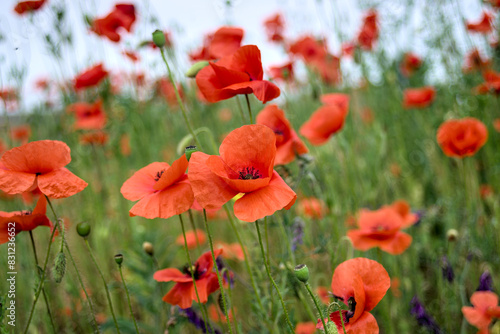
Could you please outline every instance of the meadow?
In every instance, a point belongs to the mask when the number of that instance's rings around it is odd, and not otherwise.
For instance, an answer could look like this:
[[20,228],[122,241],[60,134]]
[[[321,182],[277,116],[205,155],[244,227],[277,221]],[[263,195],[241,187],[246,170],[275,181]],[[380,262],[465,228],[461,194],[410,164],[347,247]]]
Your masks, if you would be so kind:
[[[269,39],[282,46],[291,64],[271,70],[257,47],[246,45],[243,28],[222,26],[203,41],[203,47],[190,53],[191,69],[177,69],[178,59],[167,33],[151,30],[140,47],[123,56],[124,61],[141,62],[139,55],[153,55],[160,64],[156,73],[121,73],[117,77],[95,62],[66,81],[45,80],[38,83],[47,98],[26,112],[18,112],[20,87],[3,87],[0,145],[0,328],[2,333],[364,333],[500,333],[500,310],[496,293],[500,288],[500,72],[500,47],[498,43],[498,1],[482,2],[487,17],[470,22],[461,17],[460,0],[446,4],[456,9],[446,18],[437,3],[429,24],[443,27],[426,47],[427,58],[413,50],[390,57],[383,45],[390,38],[379,29],[383,15],[371,7],[364,12],[353,35],[334,53],[328,49],[325,36],[286,37],[287,18],[271,15],[265,26]],[[132,4],[119,4],[101,16],[88,19],[89,30],[118,47],[140,16]],[[38,0],[17,4],[15,16],[26,20],[52,8],[49,1]],[[468,35],[466,52],[453,48],[451,22],[459,22]],[[358,76],[343,77],[344,62],[357,69]],[[15,294],[10,289],[9,272],[15,272]],[[8,254],[15,247],[14,270]],[[15,327],[12,322],[11,299],[15,306]],[[63,36],[56,30],[53,41]]]

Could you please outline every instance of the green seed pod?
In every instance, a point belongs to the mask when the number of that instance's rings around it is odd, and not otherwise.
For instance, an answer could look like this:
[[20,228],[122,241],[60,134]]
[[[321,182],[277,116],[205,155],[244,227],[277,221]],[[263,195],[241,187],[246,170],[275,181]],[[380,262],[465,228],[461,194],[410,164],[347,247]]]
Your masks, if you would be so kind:
[[209,62],[207,61],[199,61],[191,66],[188,70],[185,75],[189,78],[195,78],[198,72],[205,67],[209,65]]
[[166,43],[164,32],[160,30],[156,30],[152,33],[153,41],[157,47],[162,48]]
[[331,334],[339,334],[337,327],[334,322],[330,321],[329,320],[326,324],[326,333]]
[[55,259],[55,263],[53,268],[52,271],[54,279],[56,283],[60,283],[62,280],[65,274],[66,266],[66,260],[65,253],[61,252],[59,252]]
[[297,279],[304,283],[305,283],[308,281],[309,277],[309,271],[306,265],[304,264],[300,264],[295,267],[294,272]]
[[77,225],[77,232],[81,237],[85,238],[89,235],[91,231],[91,227],[89,223],[85,222],[82,222]]
[[191,156],[193,153],[198,151],[197,147],[195,146],[189,146],[185,148],[186,159],[189,161],[191,157]]
[[119,265],[121,265],[123,262],[123,255],[121,254],[117,254],[114,256],[115,262]]

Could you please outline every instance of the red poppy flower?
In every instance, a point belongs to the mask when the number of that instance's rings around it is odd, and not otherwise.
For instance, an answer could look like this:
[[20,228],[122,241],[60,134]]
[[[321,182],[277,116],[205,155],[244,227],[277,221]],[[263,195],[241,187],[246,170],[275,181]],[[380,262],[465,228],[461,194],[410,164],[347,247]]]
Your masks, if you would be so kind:
[[269,215],[283,208],[289,209],[295,201],[297,195],[281,178],[277,172],[273,170],[276,153],[276,136],[273,131],[265,126],[256,124],[241,127],[231,132],[224,140],[219,148],[220,156],[212,156],[199,152],[193,153],[190,160],[190,167],[188,175],[196,198],[200,205],[206,209],[219,208],[239,193],[244,193],[234,204],[234,212],[236,217],[244,221],[251,222]]
[[410,226],[417,222],[418,217],[409,212],[409,208],[405,202],[397,202],[391,206],[385,206],[377,210],[373,211],[365,209],[360,211],[359,217],[357,223],[358,229],[348,231],[347,235],[351,240],[354,248],[363,251],[369,250],[374,247],[378,247],[389,254],[396,255],[403,253],[410,245],[413,237],[399,230]]
[[97,145],[101,146],[105,145],[108,141],[109,137],[107,133],[104,131],[93,131],[91,132],[85,133],[80,135],[79,139],[81,144],[84,145]]
[[22,15],[26,13],[31,12],[38,10],[45,4],[46,0],[34,0],[30,1],[24,1],[17,3],[17,4],[14,9],[19,15]]
[[18,97],[17,90],[13,88],[6,88],[2,90],[0,90],[0,99],[1,99],[6,102],[12,101],[16,101]]
[[317,40],[310,36],[304,36],[291,45],[290,44],[289,51],[291,53],[300,56],[307,64],[318,59],[324,59],[327,53],[325,40]]
[[288,63],[282,66],[278,66],[270,67],[269,69],[270,77],[275,80],[280,80],[286,82],[293,82],[294,79],[293,62],[288,62]]
[[[183,309],[191,307],[193,301],[198,301],[192,280],[191,271],[193,271],[200,301],[202,303],[206,303],[209,295],[219,289],[218,279],[216,273],[212,271],[214,265],[211,252],[206,252],[200,256],[192,268],[186,267],[183,272],[175,268],[169,268],[157,271],[153,277],[156,281],[163,282],[167,282],[172,281],[176,282],[175,286],[163,297],[163,301],[173,305],[177,305]],[[222,249],[214,251],[215,259],[222,254]]]
[[355,258],[341,263],[335,270],[332,278],[332,282],[331,286],[333,295],[345,303],[349,308],[349,310],[343,310],[341,316],[339,311],[331,313],[329,317],[335,324],[339,333],[343,332],[340,316],[344,317],[343,318],[347,334],[375,333],[379,333],[378,325],[376,320],[370,312],[382,299],[385,295],[390,286],[390,278],[387,272],[382,265],[375,261],[365,258]]
[[116,4],[114,9],[106,16],[102,18],[94,19],[91,30],[92,31],[101,36],[105,36],[110,40],[114,42],[119,42],[121,38],[118,32],[118,28],[123,28],[130,33],[132,26],[136,19],[135,12],[135,8],[133,4]]
[[403,59],[400,65],[400,70],[403,75],[407,77],[411,76],[414,72],[420,68],[422,64],[422,60],[416,55],[410,52],[404,54]]
[[223,257],[227,259],[232,259],[242,261],[244,261],[245,258],[243,250],[240,244],[239,243],[235,243],[229,244],[222,242],[215,242],[215,247],[223,250]]
[[264,103],[276,98],[280,95],[280,89],[271,82],[263,80],[263,72],[260,51],[255,45],[248,45],[240,48],[233,54],[222,58],[215,63],[211,62],[199,72],[196,77],[196,81],[199,88],[202,93],[209,102],[215,102],[227,99],[239,94],[254,94],[258,99]]
[[349,57],[354,57],[355,50],[356,46],[355,43],[351,42],[344,42],[341,47],[342,52],[342,56]]
[[436,93],[433,87],[426,87],[409,89],[405,89],[404,92],[403,104],[404,108],[424,108],[430,105],[433,101],[435,97]]
[[437,132],[437,140],[443,151],[448,156],[461,158],[474,155],[487,141],[488,134],[486,126],[480,121],[474,118],[469,117],[455,120],[449,120],[443,123],[439,128]]
[[488,328],[494,318],[500,318],[500,306],[498,306],[498,296],[494,293],[490,291],[477,291],[471,295],[471,302],[474,307],[468,307],[466,306],[462,307],[462,313],[469,323],[479,329],[478,334],[486,334],[490,332]]
[[[188,249],[194,249],[199,245],[197,244],[203,245],[206,241],[206,237],[205,233],[201,230],[196,229],[195,231],[187,231],[186,234],[186,240]],[[185,244],[184,239],[184,235],[180,234],[176,239],[176,244],[182,246],[186,245]]]
[[0,211],[0,244],[7,243],[11,235],[9,234],[13,222],[14,224],[14,231],[15,235],[22,231],[30,231],[39,226],[45,226],[50,227],[52,226],[50,221],[46,215],[46,206],[47,202],[45,196],[40,196],[35,208],[32,212],[30,211],[4,212]]
[[74,80],[74,86],[75,90],[79,90],[83,88],[91,87],[99,84],[104,78],[108,76],[108,72],[104,69],[102,64],[98,64],[88,69],[78,75]]
[[293,161],[297,155],[304,154],[308,152],[307,148],[297,135],[287,118],[285,116],[284,111],[278,108],[277,105],[268,105],[259,113],[256,119],[256,123],[264,125],[272,129],[276,136],[276,150],[275,165],[284,165]]
[[92,104],[81,102],[72,104],[67,107],[67,112],[75,112],[76,121],[74,125],[75,129],[101,129],[105,126],[106,122],[106,116],[102,107],[102,100],[98,100]]
[[341,130],[348,112],[349,96],[342,94],[327,94],[322,97],[322,101],[327,105],[321,107],[313,113],[308,121],[302,125],[299,131],[301,135],[307,138],[311,144],[316,145],[324,144],[332,135]]
[[[494,129],[498,132],[500,132],[500,118],[498,118],[493,121],[493,125]],[[1,153],[1,149],[0,151]]]
[[319,58],[314,60],[309,63],[313,71],[317,73],[325,83],[330,84],[336,84],[341,82],[340,59],[337,57],[328,53],[322,58]]
[[23,143],[21,144],[26,144],[28,142],[29,138],[31,135],[31,130],[30,126],[26,124],[27,125],[22,125],[15,127],[14,126],[11,130],[11,136],[13,140],[21,141]]
[[139,56],[136,52],[132,51],[123,51],[122,53],[133,62],[135,63],[139,61],[140,60]]
[[298,211],[299,213],[311,218],[321,219],[326,212],[326,208],[324,203],[322,200],[312,197],[308,198],[304,198],[299,201],[298,206]]
[[9,194],[18,194],[38,188],[44,195],[54,198],[63,198],[71,196],[83,190],[88,184],[63,167],[71,161],[70,149],[66,144],[60,141],[47,140],[43,140],[28,143],[19,147],[14,148],[4,153],[0,160],[0,164],[4,165],[5,169],[0,168],[0,189]]
[[269,18],[264,21],[264,25],[266,32],[269,41],[274,42],[282,42],[284,39],[283,35],[284,29],[284,20],[281,14],[279,13],[278,13],[273,16]]
[[362,48],[366,50],[373,50],[374,44],[378,38],[379,33],[378,22],[378,17],[377,12],[373,10],[369,10],[364,17],[362,26],[357,38],[358,45]]
[[190,54],[189,56],[192,61],[213,60],[225,57],[230,55],[237,51],[240,48],[244,33],[244,29],[233,27],[221,27],[216,32],[205,37],[203,45],[201,49]]
[[[208,309],[208,314],[211,320],[217,322],[226,323],[227,319],[223,311],[221,310],[219,306],[215,304],[211,304]],[[228,315],[228,316],[231,322],[233,318],[232,310],[229,310]]]
[[192,206],[194,199],[193,192],[185,173],[189,163],[184,155],[170,165],[163,162],[154,162],[136,172],[133,176],[126,181],[121,188],[121,193],[126,199],[139,202],[135,204],[129,212],[130,216],[141,216],[149,219],[158,218],[168,218],[175,215],[178,215],[186,211]]
[[493,19],[492,15],[486,12],[483,12],[483,15],[481,19],[477,22],[467,22],[466,26],[469,31],[471,32],[485,34],[492,32],[493,28],[492,23]]
[[485,82],[475,88],[475,91],[480,94],[485,94],[491,92],[492,92],[496,94],[500,94],[500,73],[498,73],[492,70],[487,70],[483,72],[483,77],[485,81]]
[[[157,87],[159,93],[164,97],[166,101],[169,106],[174,107],[178,105],[177,97],[176,96],[174,87],[170,80],[162,78],[162,79],[158,80]],[[184,92],[182,87],[179,83],[177,86],[181,100],[184,96]]]
[[314,334],[316,331],[316,324],[312,322],[302,322],[297,324],[295,330],[295,334]]
[[485,69],[486,68],[490,65],[491,61],[488,60],[483,58],[477,48],[473,48],[465,57],[464,66],[463,70],[467,73]]

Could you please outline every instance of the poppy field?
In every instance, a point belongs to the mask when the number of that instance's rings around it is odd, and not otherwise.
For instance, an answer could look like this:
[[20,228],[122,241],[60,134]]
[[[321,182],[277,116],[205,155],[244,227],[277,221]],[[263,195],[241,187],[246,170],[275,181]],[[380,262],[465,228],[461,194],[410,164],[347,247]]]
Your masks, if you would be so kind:
[[[39,36],[56,69],[32,84],[19,68],[7,69],[1,56],[0,98],[0,333],[294,333],[299,334],[500,333],[500,87],[499,0],[425,1],[425,7],[408,0],[396,10],[382,1],[359,1],[359,12],[350,17],[350,29],[342,28],[342,1],[315,1],[318,16],[307,18],[312,22],[320,19],[322,8],[333,8],[330,32],[293,31],[294,19],[262,8],[265,19],[259,23],[266,39],[257,41],[254,32],[228,19],[198,38],[198,46],[183,50],[175,33],[142,11],[145,4],[120,2],[78,17],[95,52],[84,63],[74,64],[78,52],[67,9],[77,4],[54,0],[16,1],[9,16],[37,30],[42,16],[53,25],[50,33]],[[271,64],[266,58],[271,48],[287,61]],[[116,50],[120,61],[109,61],[101,45]],[[28,103],[30,86],[39,93],[37,103]],[[239,10],[233,1],[225,1],[227,12]]]

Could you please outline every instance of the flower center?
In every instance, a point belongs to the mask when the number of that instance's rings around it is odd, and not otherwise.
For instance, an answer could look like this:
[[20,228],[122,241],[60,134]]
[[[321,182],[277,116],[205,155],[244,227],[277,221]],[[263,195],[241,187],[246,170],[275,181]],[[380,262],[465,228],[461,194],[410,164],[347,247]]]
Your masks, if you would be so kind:
[[262,177],[262,176],[258,170],[257,170],[253,167],[247,167],[240,171],[239,174],[239,179],[247,180],[252,179],[257,179]]
[[163,170],[158,171],[155,176],[154,179],[156,182],[159,181],[159,180],[162,176],[165,171],[165,169],[161,169]]
[[201,272],[199,269],[199,265],[197,264],[190,266],[187,264],[186,264],[183,269],[183,273],[184,273],[191,276],[192,273],[193,275],[195,280],[197,280],[201,278],[201,276],[206,272]]

